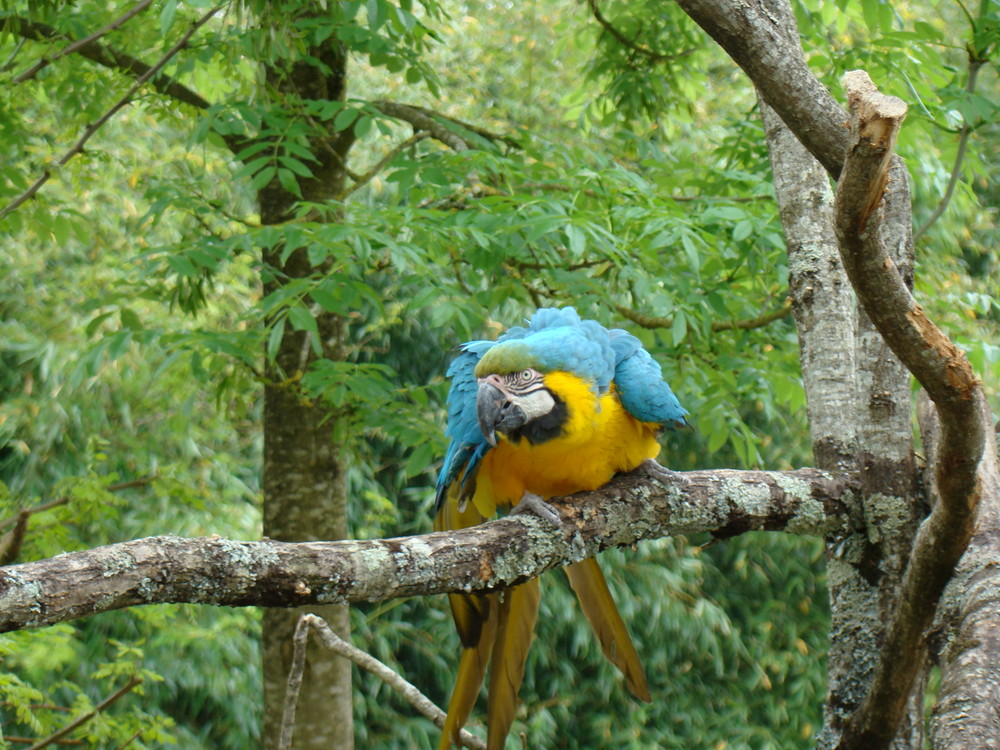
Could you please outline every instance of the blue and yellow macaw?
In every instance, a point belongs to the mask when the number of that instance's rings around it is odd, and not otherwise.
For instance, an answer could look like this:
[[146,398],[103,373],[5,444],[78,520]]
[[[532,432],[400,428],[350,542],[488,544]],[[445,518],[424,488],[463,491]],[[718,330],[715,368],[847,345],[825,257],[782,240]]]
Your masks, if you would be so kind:
[[[538,309],[526,327],[512,327],[496,341],[475,341],[464,344],[449,370],[448,423],[446,435],[451,439],[437,484],[436,531],[474,526],[494,516],[498,507],[529,506],[544,515],[555,513],[543,500],[600,487],[618,473],[631,470],[660,453],[656,435],[662,428],[686,424],[686,412],[664,380],[659,367],[634,336],[622,330],[608,330],[595,321],[583,321],[573,308]],[[487,748],[501,750],[512,723],[540,598],[538,578],[497,593],[448,595],[463,650],[440,746],[444,750],[455,743],[473,708],[489,664]],[[622,672],[629,691],[640,700],[651,701],[645,673],[596,560],[590,559],[563,568],[606,655]]]

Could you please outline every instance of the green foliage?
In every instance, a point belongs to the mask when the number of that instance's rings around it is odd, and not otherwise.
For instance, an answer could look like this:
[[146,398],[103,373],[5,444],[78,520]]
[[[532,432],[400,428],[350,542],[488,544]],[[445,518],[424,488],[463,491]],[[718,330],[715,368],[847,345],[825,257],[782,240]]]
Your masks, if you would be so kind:
[[[660,362],[697,428],[666,436],[663,460],[674,468],[793,467],[810,461],[795,330],[787,315],[761,326],[734,327],[782,308],[788,290],[785,254],[753,92],[678,8],[657,3],[599,2],[603,23],[579,3],[301,2],[252,0],[216,17],[165,70],[207,102],[197,107],[148,90],[115,118],[30,201],[0,223],[0,478],[11,490],[0,498],[0,520],[58,498],[64,501],[34,515],[20,560],[155,533],[258,537],[259,392],[284,338],[296,334],[317,358],[309,368],[280,372],[280,384],[327,412],[349,459],[351,528],[359,538],[429,531],[435,464],[443,452],[444,373],[454,345],[516,323],[537,306],[574,304],[582,314],[635,331]],[[546,577],[542,616],[515,729],[539,747],[806,747],[820,719],[825,602],[819,541],[759,535],[703,547],[677,538],[603,555],[612,585],[647,663],[657,702],[639,707],[626,698],[558,575]],[[840,1],[797,6],[809,62],[835,92],[841,72],[860,65],[912,107],[899,147],[913,171],[917,226],[931,218],[954,171],[958,183],[946,209],[919,240],[919,288],[934,316],[952,329],[988,382],[1000,375],[995,166],[997,6]],[[162,746],[240,748],[255,744],[259,730],[258,614],[156,606],[0,639],[0,722],[40,737],[65,723],[66,713],[37,707],[52,704],[83,712],[140,672],[145,684],[73,735],[93,746]],[[31,81],[0,87],[0,206],[24,191],[125,90],[129,76],[76,56],[55,61]],[[389,602],[352,610],[356,640],[444,704],[459,651],[443,598]],[[5,83],[66,40],[19,42],[10,21],[15,13],[78,39],[115,18],[105,4],[7,1],[0,4],[0,78]],[[355,702],[359,747],[433,747],[438,733],[373,678],[359,674]],[[161,1],[101,41],[153,63],[208,5]],[[271,190],[299,200],[323,173],[326,147],[350,137],[348,190],[296,206],[285,223],[262,226],[253,200]],[[456,153],[430,137],[406,142],[413,128],[378,108],[384,98],[428,107],[471,147]],[[274,94],[272,76],[328,75],[347,59],[347,95],[322,99]],[[303,258],[304,274],[291,279],[264,257]],[[320,318],[338,320],[338,345],[321,340]],[[952,170],[965,131],[969,156]],[[475,123],[508,137],[498,140],[461,123]]]

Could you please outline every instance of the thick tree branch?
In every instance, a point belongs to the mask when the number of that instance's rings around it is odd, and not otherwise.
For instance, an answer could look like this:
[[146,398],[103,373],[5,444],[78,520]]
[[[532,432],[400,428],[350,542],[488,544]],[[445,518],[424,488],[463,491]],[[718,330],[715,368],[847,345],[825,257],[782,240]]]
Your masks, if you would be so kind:
[[780,21],[772,17],[763,3],[734,0],[677,0],[680,7],[714,39],[747,74],[767,102],[832,176],[836,177],[840,174],[848,144],[847,115],[830,93],[809,69],[800,46],[791,42],[782,30]]
[[863,71],[852,71],[844,79],[852,115],[852,143],[839,181],[836,200],[837,230],[843,262],[864,309],[891,348],[923,386],[937,406],[942,425],[942,439],[938,453],[937,482],[941,500],[919,531],[898,595],[896,612],[887,632],[868,696],[849,724],[840,743],[840,748],[881,748],[888,745],[905,710],[914,677],[922,665],[926,650],[925,635],[943,590],[971,536],[981,489],[977,473],[984,448],[983,396],[965,355],[929,320],[913,299],[883,243],[878,209],[889,179],[896,135],[907,109],[901,100],[881,95]]
[[594,555],[606,548],[669,535],[709,532],[722,539],[756,529],[825,536],[851,527],[855,479],[809,469],[787,472],[733,471],[690,472],[679,479],[665,479],[659,471],[647,466],[617,478],[602,489],[555,502],[564,519],[559,528],[526,514],[463,530],[384,540],[297,543],[156,537],[127,542],[0,569],[0,632],[41,626],[140,604],[192,602],[218,605],[289,607],[309,604],[384,600],[397,597],[503,588],[556,567]]
[[[931,721],[931,746],[937,750],[996,747],[998,742],[997,708],[1000,704],[1000,596],[1000,485],[995,438],[987,431],[988,443],[983,463],[991,465],[982,474],[984,489],[975,533],[943,598],[931,636],[932,656],[941,667],[941,681]],[[931,431],[926,429],[922,420],[921,427],[926,444],[940,442],[926,440]]]

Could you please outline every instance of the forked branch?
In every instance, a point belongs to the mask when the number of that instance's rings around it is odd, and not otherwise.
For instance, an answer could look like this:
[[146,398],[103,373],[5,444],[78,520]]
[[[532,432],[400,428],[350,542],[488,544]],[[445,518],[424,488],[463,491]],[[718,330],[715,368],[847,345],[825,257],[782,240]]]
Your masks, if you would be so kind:
[[[373,674],[395,690],[419,712],[429,719],[439,728],[443,729],[447,715],[415,686],[375,657],[361,650],[339,637],[322,618],[312,614],[305,614],[300,617],[293,638],[293,657],[289,674],[278,750],[288,750],[292,747],[297,699],[301,685],[305,662],[306,644],[310,630],[314,630],[326,647]],[[461,744],[474,750],[485,750],[486,746],[482,740],[464,729],[460,732]]]
[[913,299],[881,240],[879,207],[893,168],[893,146],[907,107],[902,101],[880,94],[864,71],[852,71],[843,77],[852,116],[851,141],[836,194],[836,225],[843,263],[863,307],[892,350],[925,389],[937,407],[943,430],[936,471],[940,500],[917,535],[899,593],[894,617],[887,631],[869,692],[842,736],[839,749],[860,748],[875,750],[888,746],[905,711],[915,676],[922,666],[926,648],[925,636],[943,591],[972,534],[981,488],[977,475],[983,453],[986,425],[983,394],[965,355],[931,322]]

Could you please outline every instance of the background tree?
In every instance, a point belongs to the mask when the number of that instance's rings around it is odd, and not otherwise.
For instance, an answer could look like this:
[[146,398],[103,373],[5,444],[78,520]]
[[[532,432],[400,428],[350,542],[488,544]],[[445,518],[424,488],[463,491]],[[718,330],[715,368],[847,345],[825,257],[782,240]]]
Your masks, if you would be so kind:
[[[172,532],[254,538],[260,441],[252,419],[263,410],[264,534],[295,538],[377,537],[428,529],[429,470],[440,451],[440,402],[448,347],[517,319],[532,305],[569,302],[606,322],[625,316],[658,354],[697,420],[698,433],[673,440],[666,455],[673,468],[801,465],[809,459],[785,274],[796,306],[807,388],[811,353],[856,351],[855,363],[882,361],[877,338],[853,327],[850,303],[833,302],[842,324],[827,327],[817,288],[846,288],[842,279],[818,277],[781,189],[783,147],[770,144],[790,259],[770,196],[768,163],[750,89],[682,12],[670,5],[545,3],[505,11],[491,6],[282,3],[223,10],[167,1],[109,11],[101,5],[6,4],[3,45],[5,142],[4,195],[15,201],[46,168],[55,178],[3,220],[13,249],[5,284],[8,374],[4,418],[10,562],[162,531],[163,498],[176,494],[202,506]],[[819,721],[825,610],[820,546],[815,540],[740,538],[709,547],[683,537],[612,555],[617,598],[640,631],[662,701],[649,708],[630,706],[597,656],[561,585],[548,581],[539,641],[553,648],[533,651],[520,726],[534,741],[665,745],[808,746]],[[909,8],[867,4],[797,8],[810,63],[834,82],[845,68],[862,63],[891,93],[919,97],[899,146],[914,170],[926,288],[947,290],[933,303],[981,373],[995,374],[992,214],[980,207],[992,165],[982,161],[995,109],[991,101],[995,8],[986,2],[971,16],[947,6],[940,24]],[[78,731],[91,742],[157,741],[168,730],[190,745],[243,747],[256,733],[255,672],[246,668],[253,616],[159,609],[101,615],[70,629],[21,634],[8,642],[7,709],[24,732],[41,736],[64,720],[42,702],[90,703],[114,691],[93,681],[142,673],[151,698],[129,712],[125,698]],[[909,434],[905,378],[893,385],[860,383],[838,403],[828,381],[809,394],[810,424],[817,465],[846,468],[862,446],[880,445],[867,466],[903,463],[900,482],[913,478],[904,437]],[[444,699],[453,667],[444,607],[413,599],[353,611],[354,638]],[[869,617],[874,638],[904,557],[877,517],[867,533],[830,541],[827,562],[835,566],[844,549],[880,570],[874,590],[860,573],[841,566],[833,592],[841,618]],[[432,744],[430,723],[383,707],[380,686],[365,679],[354,693],[360,745]],[[331,681],[304,689],[297,737],[322,744],[332,723],[350,734],[345,671],[334,666]],[[833,653],[833,705],[823,742],[833,743],[868,679],[868,660]],[[200,19],[207,19],[155,76],[58,171],[49,166]],[[282,613],[267,617],[265,652],[287,648],[290,620]],[[269,737],[288,660],[270,659]],[[961,236],[968,274],[955,273],[950,237]],[[99,38],[56,60],[57,51],[99,29]],[[734,681],[755,697],[735,706],[729,699]],[[841,606],[856,595],[879,600],[862,609]],[[892,392],[894,408],[860,394]],[[329,722],[331,693],[341,697],[338,721]],[[179,642],[202,652],[178,663]],[[847,338],[836,350],[825,340],[830,329]],[[592,680],[577,677],[580,661],[593,665]],[[51,497],[69,501],[27,516]],[[866,474],[871,497],[882,470]],[[326,654],[308,658],[317,676]],[[803,195],[797,179],[785,196]]]

